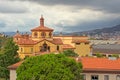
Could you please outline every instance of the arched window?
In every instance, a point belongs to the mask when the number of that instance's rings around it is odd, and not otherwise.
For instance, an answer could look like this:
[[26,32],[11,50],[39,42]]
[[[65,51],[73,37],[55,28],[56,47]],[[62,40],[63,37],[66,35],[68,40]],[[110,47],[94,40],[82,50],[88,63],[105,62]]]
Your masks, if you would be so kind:
[[51,39],[52,34],[50,31],[49,36]]
[[31,52],[33,52],[33,48],[31,48]]
[[47,33],[43,32],[41,34],[42,38],[45,38],[46,34]]
[[35,39],[38,35],[37,32],[35,32],[34,35]]
[[23,52],[23,48],[21,48],[21,52]]
[[59,51],[59,45],[57,45],[57,51]]

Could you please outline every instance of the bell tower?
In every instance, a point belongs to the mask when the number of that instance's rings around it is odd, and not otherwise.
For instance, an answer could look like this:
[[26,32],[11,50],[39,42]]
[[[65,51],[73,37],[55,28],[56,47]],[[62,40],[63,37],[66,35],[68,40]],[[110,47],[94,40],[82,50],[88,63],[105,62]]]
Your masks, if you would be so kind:
[[40,22],[40,26],[43,27],[44,27],[44,20],[43,15],[41,15]]
[[32,32],[32,39],[34,40],[38,40],[47,39],[52,40],[53,36],[53,29],[50,28],[45,26],[44,23],[44,19],[42,15],[41,14],[40,21],[40,25],[37,27],[31,30]]

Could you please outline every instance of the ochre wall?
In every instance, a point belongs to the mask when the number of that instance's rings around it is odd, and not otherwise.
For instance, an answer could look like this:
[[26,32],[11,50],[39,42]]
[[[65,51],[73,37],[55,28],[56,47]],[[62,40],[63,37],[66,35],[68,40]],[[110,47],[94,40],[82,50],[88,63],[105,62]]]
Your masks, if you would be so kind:
[[[35,54],[33,53],[37,53],[40,52],[40,46],[43,46],[44,42],[48,45],[46,46],[50,46],[50,52],[57,52],[57,45],[54,44],[45,40],[43,41],[38,43],[34,45],[19,45],[19,49],[18,52],[21,59],[22,57],[22,59],[26,56],[24,55],[30,56]],[[59,51],[62,51],[62,45],[59,45]],[[31,48],[33,48],[33,51],[31,53]],[[22,52],[21,50],[22,47]]]
[[[41,35],[42,32],[37,31],[33,31],[32,34],[32,40],[37,40],[35,41],[42,40],[43,39]],[[51,38],[49,35],[50,31],[46,31],[45,34],[46,34],[45,38],[49,38],[47,39],[52,38],[52,36],[51,34]],[[37,37],[34,36],[34,33],[37,33]],[[50,33],[52,34],[52,32]]]
[[81,56],[85,56],[90,54],[90,44],[80,43],[79,45],[75,44],[75,47],[74,51]]
[[[33,45],[19,45],[19,50],[18,51],[20,58],[24,58],[26,54],[27,55],[32,55],[34,53],[34,49]],[[31,48],[33,48],[33,51],[31,53]],[[22,47],[22,52],[21,50]]]
[[65,36],[67,37],[60,36],[57,36],[53,38],[60,38],[63,42],[63,44],[69,44],[73,46],[74,48],[74,43],[72,43],[72,36],[67,36],[69,37]]
[[81,43],[79,44],[81,45],[77,45],[74,43],[72,43],[73,38],[74,39],[83,40],[81,39],[86,40],[88,40],[88,37],[80,36],[76,37],[78,36],[74,37],[76,36],[56,36],[53,38],[58,38],[62,39],[62,40],[64,44],[69,44],[73,46],[74,47],[75,47],[74,51],[81,56],[85,56],[90,54],[90,44],[88,43],[89,44]]
[[40,46],[43,46],[44,42],[49,46],[50,46],[50,52],[54,52],[58,50],[55,49],[57,49],[57,45],[51,43],[47,41],[44,41],[40,42],[34,46],[34,48],[35,50],[33,51],[38,52],[40,51]]
[[[57,52],[57,45],[52,43],[53,42],[46,41],[48,40],[44,40],[37,43],[38,44],[30,45],[19,45],[18,44],[19,48],[18,52],[20,57],[24,58],[26,54],[27,55],[34,55],[34,53],[36,53],[40,52],[40,46],[43,46],[44,42],[49,46],[50,46],[50,52]],[[58,38],[62,39],[64,45],[65,44],[69,44],[73,46],[74,47],[76,48],[73,50],[81,56],[85,56],[90,54],[90,44],[89,43],[87,44],[83,43],[83,42],[78,45],[75,44],[77,43],[72,43],[72,40],[75,39],[81,39],[88,40],[88,37],[80,37],[66,36],[58,36],[53,38]],[[63,47],[62,49],[63,45],[59,45],[59,51],[63,51]],[[39,31],[38,34],[39,38],[41,36]],[[33,52],[31,52],[31,48],[33,48]],[[21,49],[22,47],[23,51],[21,53]],[[47,36],[48,35],[50,34],[46,32]],[[34,32],[31,34],[34,35]],[[53,39],[52,37],[51,39]]]

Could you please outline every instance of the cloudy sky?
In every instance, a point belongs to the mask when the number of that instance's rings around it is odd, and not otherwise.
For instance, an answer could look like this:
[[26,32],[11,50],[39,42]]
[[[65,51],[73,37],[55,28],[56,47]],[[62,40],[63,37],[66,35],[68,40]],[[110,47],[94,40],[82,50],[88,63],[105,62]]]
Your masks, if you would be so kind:
[[120,24],[120,0],[0,0],[0,32],[13,31],[19,30],[20,31],[29,31],[33,28],[39,26],[39,19],[41,15],[43,15],[45,19],[45,25],[51,28],[53,28],[56,30],[54,31],[65,32],[70,32],[85,31],[89,30],[102,28],[107,27],[109,27]]

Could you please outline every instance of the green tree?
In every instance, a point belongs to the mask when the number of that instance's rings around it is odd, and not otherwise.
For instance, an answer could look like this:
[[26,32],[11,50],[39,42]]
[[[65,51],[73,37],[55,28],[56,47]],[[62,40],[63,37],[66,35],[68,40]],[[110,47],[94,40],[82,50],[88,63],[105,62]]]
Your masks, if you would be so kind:
[[96,55],[98,58],[102,58],[104,56],[102,54],[98,53]]
[[81,63],[76,62],[74,59],[69,58],[62,54],[48,54],[44,55],[38,56],[27,58],[21,65],[21,67],[20,65],[18,69],[17,67],[17,80],[80,80],[80,74],[82,70],[82,66]]
[[112,57],[120,58],[119,57],[119,55],[117,54],[113,54]]
[[80,56],[72,50],[69,49],[62,52],[62,53],[67,56],[70,57],[75,57]]
[[9,79],[9,70],[7,68],[8,66],[17,62],[20,60],[18,56],[17,49],[18,51],[18,46],[14,43],[12,38],[9,38],[6,43],[3,49],[3,54],[0,55],[0,76],[1,78],[5,78],[6,80]]
[[8,38],[6,37],[0,37],[0,51],[1,55],[3,52],[3,48],[6,43],[6,42]]

